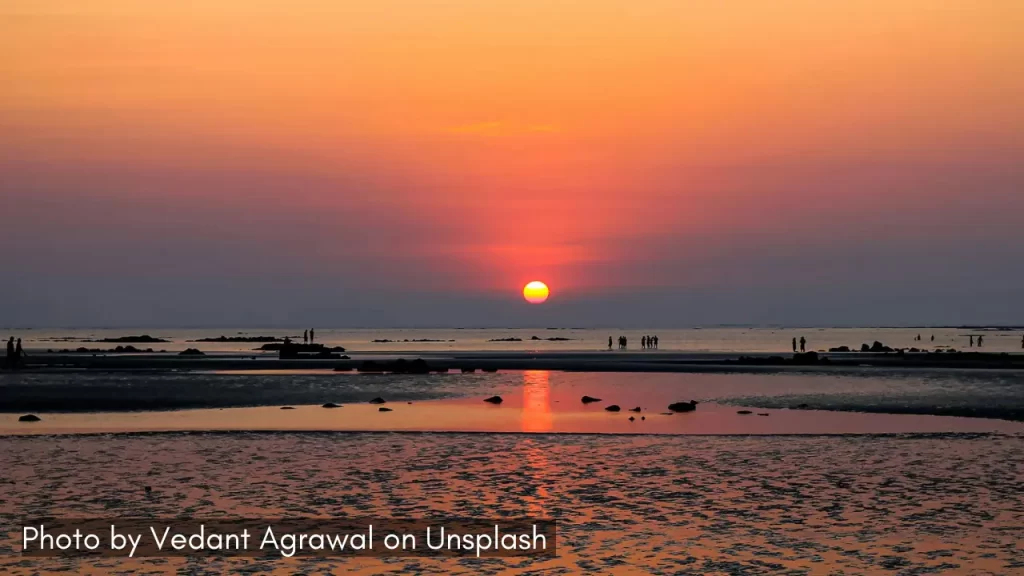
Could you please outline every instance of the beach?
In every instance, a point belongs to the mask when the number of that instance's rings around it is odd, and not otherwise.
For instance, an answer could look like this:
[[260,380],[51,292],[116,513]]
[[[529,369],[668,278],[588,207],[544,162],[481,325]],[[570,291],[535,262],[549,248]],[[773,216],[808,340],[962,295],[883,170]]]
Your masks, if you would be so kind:
[[[347,360],[281,360],[275,354],[226,351],[195,359],[163,354],[79,356],[43,353],[25,370],[0,374],[0,512],[7,540],[0,540],[0,571],[21,575],[60,569],[92,574],[145,573],[479,573],[750,574],[887,573],[1011,574],[1024,568],[1019,542],[1024,521],[1024,370],[927,365],[907,366],[893,354],[868,355],[830,365],[738,365],[736,352],[493,351],[435,352],[372,349],[346,351]],[[557,521],[558,547],[556,557],[481,558],[239,557],[48,558],[19,556],[18,527],[46,518],[145,518],[170,522],[191,518],[356,518],[546,518]],[[429,373],[393,373],[418,357],[433,367]],[[694,410],[675,411],[669,406],[692,401]],[[784,352],[745,353],[762,360]],[[382,369],[360,372],[365,361]]]

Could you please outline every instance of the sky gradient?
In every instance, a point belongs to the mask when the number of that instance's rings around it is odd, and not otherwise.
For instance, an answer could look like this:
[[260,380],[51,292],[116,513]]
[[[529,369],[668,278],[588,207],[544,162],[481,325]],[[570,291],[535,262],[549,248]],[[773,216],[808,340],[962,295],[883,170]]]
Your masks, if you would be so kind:
[[[210,0],[196,3],[141,0],[2,0],[0,6],[0,237],[8,257],[0,275],[0,326],[227,325],[442,326],[681,326],[716,324],[1024,324],[1024,3],[1013,0],[762,1],[454,0]],[[551,300],[533,307],[522,301],[522,285],[536,278],[551,286]]]

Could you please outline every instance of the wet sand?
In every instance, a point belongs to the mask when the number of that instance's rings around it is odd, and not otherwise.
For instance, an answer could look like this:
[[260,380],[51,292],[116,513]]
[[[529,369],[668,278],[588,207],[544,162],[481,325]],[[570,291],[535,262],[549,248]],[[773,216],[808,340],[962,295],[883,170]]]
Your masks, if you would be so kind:
[[221,574],[230,571],[287,574],[539,574],[828,574],[1014,574],[1024,570],[1024,537],[1023,442],[1016,437],[980,435],[799,436],[622,436],[451,434],[349,434],[259,433],[255,434],[183,434],[6,438],[0,456],[0,498],[6,534],[24,519],[48,517],[330,517],[334,516],[421,517],[547,517],[559,522],[559,555],[554,559],[494,558],[481,560],[304,558],[104,559],[81,560],[21,558],[12,539],[0,540],[0,572],[21,575],[57,570],[94,574],[135,573]]

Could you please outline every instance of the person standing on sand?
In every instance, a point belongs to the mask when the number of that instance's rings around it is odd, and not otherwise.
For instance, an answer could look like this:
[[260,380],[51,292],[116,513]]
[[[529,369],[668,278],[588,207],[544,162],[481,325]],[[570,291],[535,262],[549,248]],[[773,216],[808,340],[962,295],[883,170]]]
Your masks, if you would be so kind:
[[608,338],[608,350],[611,351],[612,349],[612,338],[610,335]]
[[12,336],[7,342],[5,362],[7,368],[12,369],[14,368],[15,360],[15,346],[14,337]]
[[795,337],[793,337],[792,342],[792,350],[795,354],[797,351],[797,338]]
[[309,333],[308,329],[304,331],[303,340],[304,344],[308,343]]
[[933,333],[931,336],[931,341],[934,342],[935,338]]
[[806,340],[803,336],[800,339],[800,350],[802,353],[806,351]]
[[657,349],[658,349],[658,345],[659,339],[657,335],[655,335],[654,338],[654,348]]
[[314,341],[315,335],[315,330],[311,327],[309,330],[309,342],[311,345]]
[[983,340],[984,336],[983,335],[979,335],[978,338],[978,347],[982,347],[983,345]]
[[22,347],[22,342],[21,338],[18,338],[16,344],[13,363],[12,368],[17,369],[21,363],[22,358],[27,356]]
[[970,347],[973,347],[974,345],[974,337],[972,334],[970,337]]
[[646,349],[648,340],[646,335],[643,335],[641,339],[641,345],[642,349]]

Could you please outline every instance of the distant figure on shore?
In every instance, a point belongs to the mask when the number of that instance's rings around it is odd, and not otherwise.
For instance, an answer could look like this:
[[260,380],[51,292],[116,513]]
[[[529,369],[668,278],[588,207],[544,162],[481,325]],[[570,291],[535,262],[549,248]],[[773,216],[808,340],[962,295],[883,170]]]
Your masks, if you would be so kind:
[[22,347],[22,338],[17,338],[16,345],[13,360],[12,369],[17,369],[20,365],[23,357],[27,357],[27,355],[24,351]]
[[1022,335],[1021,342],[1021,348],[1024,349],[1024,335]]
[[797,351],[797,338],[795,337],[793,337],[792,342],[792,350],[795,354]]
[[305,330],[303,336],[303,338],[304,344],[308,343],[309,335],[309,331],[307,330]]
[[[978,338],[978,342],[977,340],[978,347],[982,347],[983,345],[983,340],[984,336],[983,335],[979,335]],[[20,340],[19,338],[19,342],[20,344]]]
[[805,353],[806,349],[806,340],[803,336],[800,339],[800,351]]
[[13,336],[7,341],[5,362],[7,369],[14,369],[15,359],[15,345],[14,338]]
[[608,339],[608,349],[609,351],[612,350],[613,340],[611,336],[609,336]]
[[970,337],[970,347],[973,347],[974,345],[974,337],[972,334]]
[[658,349],[659,338],[656,334],[653,338],[654,338],[654,348],[657,349]]
[[646,335],[643,335],[641,339],[641,345],[642,349],[646,349],[647,347],[648,340]]
[[309,343],[311,344],[314,342],[315,338],[315,330],[311,327],[309,330]]
[[931,337],[931,341],[934,342],[935,338],[934,334],[932,334]]

